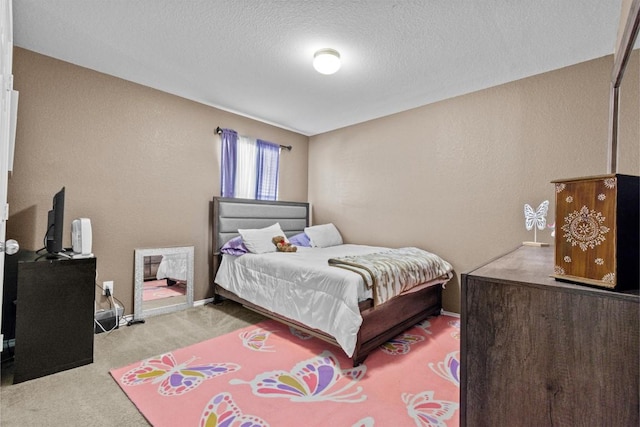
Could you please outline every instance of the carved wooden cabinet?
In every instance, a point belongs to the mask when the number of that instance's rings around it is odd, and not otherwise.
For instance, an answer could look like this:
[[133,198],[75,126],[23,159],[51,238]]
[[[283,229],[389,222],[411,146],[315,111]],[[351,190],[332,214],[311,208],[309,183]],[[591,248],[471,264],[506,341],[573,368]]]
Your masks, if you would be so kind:
[[554,247],[522,247],[462,276],[461,335],[461,426],[639,426],[639,364],[640,356],[639,329],[640,297],[636,294],[623,293],[557,281],[550,277],[554,267]]
[[617,290],[638,289],[639,276],[640,216],[640,177],[620,174],[596,176],[554,181],[556,193],[556,224],[554,277],[564,280]]

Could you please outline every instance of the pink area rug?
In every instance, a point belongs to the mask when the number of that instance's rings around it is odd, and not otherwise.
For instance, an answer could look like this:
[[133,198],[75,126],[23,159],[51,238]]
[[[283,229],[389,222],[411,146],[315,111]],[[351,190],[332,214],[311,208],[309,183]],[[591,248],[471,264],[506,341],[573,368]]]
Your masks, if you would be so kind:
[[143,300],[148,301],[177,296],[181,296],[185,295],[184,285],[177,284],[173,286],[168,287],[166,279],[159,280],[145,281],[143,284]]
[[354,368],[340,349],[269,320],[222,336],[111,371],[111,375],[148,421],[155,426],[273,426],[377,426],[459,426],[459,318],[442,315],[424,321],[372,352],[362,365]]

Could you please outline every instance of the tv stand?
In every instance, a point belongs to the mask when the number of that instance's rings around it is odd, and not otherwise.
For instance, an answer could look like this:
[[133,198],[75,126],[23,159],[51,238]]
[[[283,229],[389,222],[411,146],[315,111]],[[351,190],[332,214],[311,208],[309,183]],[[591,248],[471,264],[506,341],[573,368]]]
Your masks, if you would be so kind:
[[22,250],[16,254],[6,257],[3,308],[3,332],[7,340],[15,337],[14,360],[14,384],[91,363],[93,362],[94,314],[96,258],[72,259],[59,257],[53,258],[34,252]]

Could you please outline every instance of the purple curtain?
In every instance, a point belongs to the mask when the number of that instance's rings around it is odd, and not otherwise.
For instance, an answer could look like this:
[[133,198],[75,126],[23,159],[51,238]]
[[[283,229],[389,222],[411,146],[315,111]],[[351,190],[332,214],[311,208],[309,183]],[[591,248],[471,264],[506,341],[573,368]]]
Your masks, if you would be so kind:
[[256,200],[277,200],[278,180],[279,159],[280,149],[279,145],[258,139],[257,144],[258,151],[257,158],[257,171]]
[[229,129],[222,129],[222,136],[221,134],[222,146],[221,173],[221,197],[233,197],[234,193],[236,170],[237,146],[237,140],[238,136],[236,131]]

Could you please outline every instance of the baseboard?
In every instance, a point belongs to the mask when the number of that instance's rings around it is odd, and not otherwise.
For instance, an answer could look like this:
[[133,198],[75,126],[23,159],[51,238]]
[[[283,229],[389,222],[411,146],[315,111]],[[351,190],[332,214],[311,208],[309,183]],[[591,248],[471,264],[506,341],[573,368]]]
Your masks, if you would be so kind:
[[202,300],[194,301],[193,306],[194,307],[204,306],[205,305],[214,301],[214,299],[212,296],[211,298],[207,298]]
[[441,314],[460,318],[460,314],[459,313],[451,312],[444,310],[443,311],[442,309]]
[[[134,315],[133,314],[129,314],[120,317],[119,326],[127,326],[127,325],[129,321],[134,319]],[[203,306],[214,301],[214,298],[209,298],[201,300],[195,301],[194,300],[193,307],[195,307]]]
[[132,315],[125,315],[120,318],[119,326],[128,326],[128,323],[129,321],[134,319],[134,316]]

